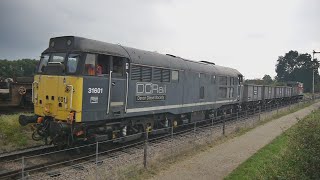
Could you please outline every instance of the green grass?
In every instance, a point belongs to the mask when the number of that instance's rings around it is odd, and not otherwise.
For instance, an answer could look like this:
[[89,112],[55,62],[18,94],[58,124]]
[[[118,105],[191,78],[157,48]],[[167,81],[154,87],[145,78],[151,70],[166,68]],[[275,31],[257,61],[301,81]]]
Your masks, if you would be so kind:
[[226,180],[241,179],[319,179],[320,177],[320,134],[320,110],[318,110],[297,123],[297,124],[275,139],[269,144],[260,150],[241,165],[225,178]]
[[269,176],[273,177],[274,175],[274,165],[280,161],[282,157],[283,153],[285,153],[287,147],[288,141],[288,137],[287,133],[284,133],[284,134],[278,137],[274,140],[268,145],[259,151],[246,161],[243,163],[234,171],[227,177],[225,179],[229,180],[238,179],[268,179]]
[[30,125],[24,127],[20,126],[19,121],[18,123],[18,118],[20,114],[17,114],[13,115],[0,115],[0,152],[5,152],[32,146],[41,144],[41,142],[36,142],[31,139],[32,132],[31,127]]

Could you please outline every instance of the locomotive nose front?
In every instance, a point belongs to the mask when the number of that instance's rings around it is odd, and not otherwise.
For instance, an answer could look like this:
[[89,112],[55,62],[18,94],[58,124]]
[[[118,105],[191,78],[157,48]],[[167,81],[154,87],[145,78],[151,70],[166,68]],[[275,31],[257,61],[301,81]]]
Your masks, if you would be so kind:
[[[43,75],[36,75],[35,80],[33,86],[33,97],[35,110],[35,114],[41,116],[48,116],[60,121],[75,120],[77,122],[81,121],[81,115],[82,87],[82,78],[80,77],[61,76]],[[70,114],[74,114],[74,117],[70,118]]]
[[36,84],[36,88],[38,89],[38,96],[36,96],[35,101],[35,106],[37,106],[36,111],[37,109],[36,114],[43,113],[43,115],[52,116],[57,116],[57,112],[59,105],[61,108],[60,96],[59,96],[61,89],[61,84],[59,76],[42,76]]

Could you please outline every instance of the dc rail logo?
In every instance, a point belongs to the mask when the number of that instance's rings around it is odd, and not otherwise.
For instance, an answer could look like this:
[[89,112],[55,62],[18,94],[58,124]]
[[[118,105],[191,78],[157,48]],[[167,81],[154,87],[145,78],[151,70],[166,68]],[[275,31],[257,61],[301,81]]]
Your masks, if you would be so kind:
[[136,86],[136,92],[137,96],[139,94],[143,95],[141,94],[166,94],[166,85],[161,86],[161,85],[150,83],[137,83]]
[[136,86],[136,101],[144,102],[151,101],[158,101],[165,100],[166,98],[166,85],[161,86],[161,85],[150,83],[137,83]]

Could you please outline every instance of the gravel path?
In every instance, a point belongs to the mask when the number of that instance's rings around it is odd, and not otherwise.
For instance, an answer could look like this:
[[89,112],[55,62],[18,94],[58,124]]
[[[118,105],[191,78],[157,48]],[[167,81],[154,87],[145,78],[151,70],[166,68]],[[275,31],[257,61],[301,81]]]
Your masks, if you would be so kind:
[[172,165],[169,169],[164,171],[152,178],[155,180],[161,180],[163,179],[168,180],[172,179],[176,180],[181,179],[185,180],[188,179],[192,180],[197,179],[222,179],[231,172],[239,165],[263,147],[272,141],[276,137],[296,123],[297,123],[297,118],[302,118],[309,114],[313,110],[320,108],[320,101],[306,108],[267,123],[256,128],[242,135],[229,140],[206,151],[196,155],[176,164]]

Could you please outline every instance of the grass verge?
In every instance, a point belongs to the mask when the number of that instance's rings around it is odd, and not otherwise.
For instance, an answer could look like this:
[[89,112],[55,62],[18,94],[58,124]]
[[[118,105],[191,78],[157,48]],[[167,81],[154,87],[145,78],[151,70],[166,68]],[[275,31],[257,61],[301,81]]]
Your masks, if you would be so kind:
[[20,114],[16,114],[14,115],[0,115],[0,153],[11,151],[24,148],[42,144],[41,142],[37,142],[33,140],[32,139],[31,137],[32,133],[30,125],[24,127],[20,126],[19,121],[18,123],[18,118]]
[[320,150],[320,110],[317,110],[306,117],[281,135],[279,136],[269,144],[260,150],[236,169],[228,176],[224,179],[230,180],[237,179],[320,179],[320,154],[318,153]]

